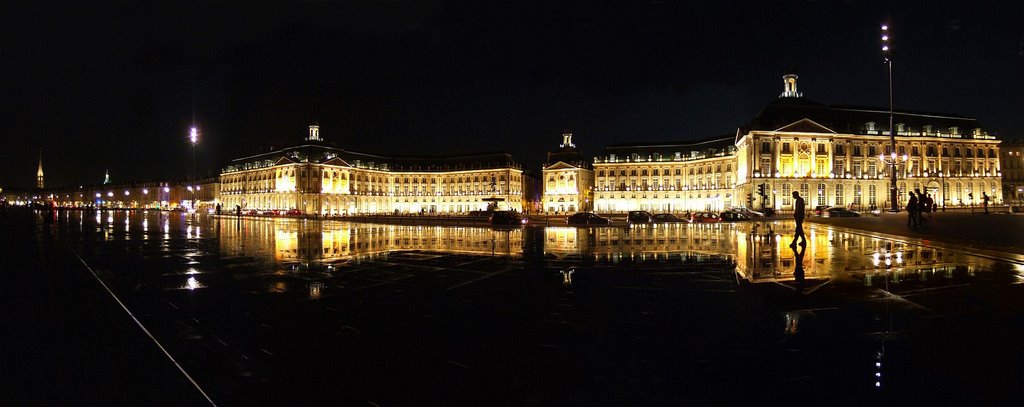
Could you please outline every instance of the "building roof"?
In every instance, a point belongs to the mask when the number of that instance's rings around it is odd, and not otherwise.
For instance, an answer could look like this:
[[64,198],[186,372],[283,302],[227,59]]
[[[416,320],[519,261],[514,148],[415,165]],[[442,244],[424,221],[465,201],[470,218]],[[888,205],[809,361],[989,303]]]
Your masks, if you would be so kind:
[[649,142],[613,144],[605,148],[605,160],[611,159],[612,155],[619,159],[626,159],[635,153],[642,159],[646,159],[656,154],[665,159],[672,160],[678,155],[680,159],[706,158],[718,155],[731,154],[735,149],[735,135],[724,135],[701,140]]
[[489,152],[465,155],[443,156],[386,156],[357,152],[310,141],[306,143],[255,155],[234,159],[229,166],[224,168],[223,172],[232,172],[241,170],[271,166],[282,160],[294,162],[325,163],[332,161],[342,165],[385,171],[416,172],[434,172],[468,170],[494,168],[520,168],[509,153],[501,152]]
[[[889,112],[888,108],[841,105],[828,106],[803,97],[780,97],[766,105],[753,120],[741,129],[744,133],[748,131],[774,131],[804,119],[809,119],[838,133],[851,134],[888,134]],[[896,135],[909,136],[939,137],[940,133],[948,135],[952,133],[951,128],[956,128],[956,133],[966,138],[973,138],[991,139],[992,137],[982,130],[976,135],[974,130],[983,128],[976,119],[959,115],[901,110],[894,110],[894,126],[904,124],[904,130]],[[871,129],[869,123],[873,123],[874,129]]]

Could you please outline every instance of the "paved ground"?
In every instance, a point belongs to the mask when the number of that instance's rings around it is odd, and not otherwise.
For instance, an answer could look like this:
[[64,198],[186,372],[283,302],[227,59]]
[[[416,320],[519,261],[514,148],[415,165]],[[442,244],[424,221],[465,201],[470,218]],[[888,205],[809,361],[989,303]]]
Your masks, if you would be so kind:
[[201,405],[201,399],[96,284],[70,252],[78,252],[221,405],[725,405],[763,403],[1020,405],[1024,396],[1015,390],[1024,376],[1024,268],[952,250],[939,250],[915,238],[900,242],[862,232],[848,233],[820,224],[812,225],[806,253],[793,252],[780,237],[792,232],[792,222],[754,223],[644,227],[491,229],[487,228],[356,224],[295,219],[219,219],[181,214],[105,212],[63,214],[53,226],[24,217],[3,226],[6,285],[5,308],[12,311],[3,328],[9,344],[7,370],[22,373],[0,397],[3,405]]
[[0,219],[0,251],[3,261],[0,273],[4,280],[1,300],[4,314],[0,321],[4,383],[0,392],[0,405],[12,406],[101,405],[200,405],[204,401],[165,357],[125,314],[74,257],[64,250],[37,216],[27,212],[15,210]]
[[811,217],[811,222],[900,236],[954,246],[967,248],[981,252],[990,252],[994,255],[1015,254],[1012,258],[1024,260],[1024,214],[1018,213],[1012,214],[1005,212],[984,215],[982,210],[973,213],[961,211],[955,212],[937,212],[926,215],[927,222],[924,227],[912,228],[907,226],[907,216],[906,212],[896,214],[884,213],[880,216],[864,216],[857,218],[827,218]]

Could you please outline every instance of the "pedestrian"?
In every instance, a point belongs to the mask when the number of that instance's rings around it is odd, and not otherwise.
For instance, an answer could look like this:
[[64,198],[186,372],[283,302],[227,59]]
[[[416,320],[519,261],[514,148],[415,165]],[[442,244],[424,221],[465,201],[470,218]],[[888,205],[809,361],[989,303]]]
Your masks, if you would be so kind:
[[933,199],[929,193],[925,193],[924,199],[921,203],[922,208],[922,213],[927,215],[927,220],[931,220],[931,211]]
[[796,222],[796,226],[793,241],[789,247],[796,247],[798,238],[803,240],[799,244],[802,246],[806,246],[806,239],[803,228],[803,223],[805,216],[805,200],[799,195],[798,191],[792,191],[792,195],[794,199],[794,218]]
[[918,200],[913,191],[908,191],[909,198],[906,206],[906,210],[908,214],[907,227],[914,227],[919,226],[917,217],[915,213],[918,208]]
[[986,215],[990,214],[989,213],[988,209],[988,205],[990,198],[985,191],[984,193],[983,191],[983,198],[982,196],[984,210]]
[[926,222],[924,218],[923,213],[925,210],[926,200],[926,196],[921,192],[919,188],[915,188],[915,193],[917,197],[917,207],[915,213],[917,220],[918,225],[923,227]]

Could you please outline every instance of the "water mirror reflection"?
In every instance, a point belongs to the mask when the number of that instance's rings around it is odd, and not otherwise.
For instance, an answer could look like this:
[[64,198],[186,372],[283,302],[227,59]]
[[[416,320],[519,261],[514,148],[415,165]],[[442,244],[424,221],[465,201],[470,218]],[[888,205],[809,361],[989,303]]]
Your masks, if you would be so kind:
[[[511,379],[555,395],[550,400],[583,399],[595,405],[625,389],[633,398],[644,399],[649,391],[683,388],[707,401],[748,401],[764,390],[828,389],[837,380],[849,384],[851,400],[871,399],[918,380],[945,380],[967,365],[953,360],[942,370],[927,362],[951,344],[921,340],[962,332],[940,321],[961,320],[963,314],[1012,305],[1012,301],[983,302],[1022,287],[1024,267],[969,253],[914,241],[815,224],[807,227],[807,246],[790,247],[793,221],[581,227],[493,227],[375,224],[288,218],[245,219],[155,211],[59,212],[54,232],[104,276],[129,305],[140,310],[177,351],[195,355],[209,375],[245,378],[214,391],[254,403],[273,396],[262,383],[288,384],[287,401],[311,401],[328,395],[354,404],[374,398],[405,405],[417,401],[392,391],[382,377],[396,377],[404,385],[445,400],[430,383],[401,375],[406,370],[449,384],[473,382],[467,401],[492,400]],[[563,377],[577,377],[585,396],[555,384]],[[739,380],[750,392],[731,393],[718,384]],[[348,369],[323,371],[322,362],[346,360]],[[956,339],[975,348],[990,339],[982,335]],[[335,387],[315,385],[322,377],[347,384]],[[651,385],[628,391],[637,381]],[[1015,315],[1012,306],[1000,315]]]

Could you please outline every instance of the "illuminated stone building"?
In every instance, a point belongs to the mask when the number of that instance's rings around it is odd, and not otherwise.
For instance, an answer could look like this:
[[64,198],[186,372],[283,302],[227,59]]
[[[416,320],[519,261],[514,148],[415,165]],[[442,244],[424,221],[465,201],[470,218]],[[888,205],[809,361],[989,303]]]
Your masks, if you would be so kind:
[[793,204],[792,191],[799,191],[811,208],[820,205],[845,206],[860,210],[888,207],[890,182],[888,161],[896,157],[900,206],[907,200],[907,190],[919,189],[932,195],[937,206],[979,205],[984,192],[996,203],[1002,202],[1001,170],[998,140],[983,129],[975,119],[956,115],[901,111],[894,112],[896,151],[892,151],[888,127],[889,109],[848,106],[827,106],[805,98],[797,89],[797,74],[783,76],[785,92],[766,106],[750,123],[738,129],[735,135],[698,142],[622,144],[608,147],[604,156],[594,158],[596,211],[600,212],[647,210],[653,212],[677,212],[699,210],[721,210],[736,206],[790,210]]
[[706,210],[719,211],[739,204],[734,194],[736,178],[734,137],[730,136],[695,142],[624,144],[608,146],[604,155],[594,159],[595,182],[594,191],[597,212],[620,212],[634,210],[647,210],[653,212],[677,212]]
[[543,188],[543,195],[542,200],[543,210],[547,212],[569,213],[592,210],[592,189],[594,182],[594,174],[589,161],[585,159],[572,142],[573,133],[567,130],[562,135],[562,141],[558,150],[547,154],[547,160],[542,170]]
[[[784,77],[784,91],[779,98],[769,104],[747,125],[736,132],[737,195],[744,197],[750,195],[760,208],[792,209],[791,191],[799,191],[811,208],[820,205],[847,206],[856,209],[889,208],[890,168],[886,161],[896,157],[900,206],[908,197],[907,191],[919,189],[930,194],[938,206],[980,205],[983,191],[996,203],[1001,201],[1001,174],[999,162],[999,141],[980,127],[976,119],[954,115],[903,111],[895,111],[896,152],[892,151],[888,127],[889,109],[835,105],[827,106],[805,98],[797,90],[797,75],[789,74]],[[758,192],[763,189],[763,198]]]
[[1004,199],[1015,201],[1015,205],[1019,205],[1024,198],[1024,154],[1024,140],[1017,140],[1009,142],[1003,142],[1000,157],[1000,168],[1002,172],[1002,178],[1004,195]]
[[319,134],[319,126],[309,126],[309,133],[302,144],[261,154],[235,159],[221,173],[221,199],[226,208],[240,207],[246,210],[284,210],[297,209],[306,214],[337,215],[376,213],[462,213],[485,209],[495,201],[501,209],[522,210],[523,185],[522,170],[507,153],[495,153],[441,157],[391,157],[355,152],[327,145]]

